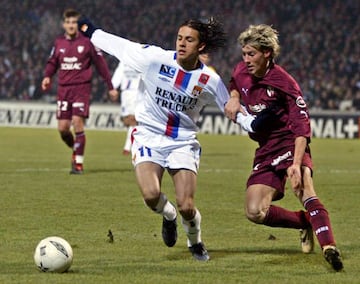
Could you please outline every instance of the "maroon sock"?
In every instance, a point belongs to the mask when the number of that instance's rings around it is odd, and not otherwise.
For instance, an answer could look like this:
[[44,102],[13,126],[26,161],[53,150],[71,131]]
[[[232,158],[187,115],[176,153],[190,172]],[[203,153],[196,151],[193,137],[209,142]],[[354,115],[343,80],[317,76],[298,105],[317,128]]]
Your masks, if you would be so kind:
[[74,150],[75,155],[83,156],[85,148],[86,140],[85,132],[77,132],[79,133],[75,133],[75,137]]
[[320,201],[317,197],[311,197],[304,202],[304,206],[308,212],[310,222],[320,245],[322,248],[326,245],[335,245],[335,243],[328,213]]
[[67,145],[71,148],[74,146],[74,139],[73,135],[70,131],[68,132],[61,132],[60,134],[62,139],[66,144]]
[[290,211],[283,208],[271,205],[264,220],[263,224],[272,227],[281,227],[286,228],[303,229],[309,227],[310,225],[309,221],[307,220],[305,212],[303,210],[299,211]]

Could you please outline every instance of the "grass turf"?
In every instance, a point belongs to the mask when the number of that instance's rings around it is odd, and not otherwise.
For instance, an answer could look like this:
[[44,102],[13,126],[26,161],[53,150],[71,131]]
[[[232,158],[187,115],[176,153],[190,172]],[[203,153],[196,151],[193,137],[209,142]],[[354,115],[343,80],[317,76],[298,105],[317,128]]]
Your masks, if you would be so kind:
[[[186,237],[179,223],[179,240],[174,248],[166,248],[161,239],[161,218],[144,206],[135,180],[130,158],[121,155],[125,132],[88,131],[85,166],[85,174],[81,176],[69,175],[71,152],[61,141],[55,129],[0,128],[0,283],[304,283],[358,283],[360,278],[359,205],[360,159],[359,140],[312,139],[312,148],[315,167],[314,182],[317,193],[329,211],[335,236],[343,255],[345,270],[336,274],[325,261],[317,243],[314,254],[306,255],[301,253],[297,231],[255,225],[246,220],[243,212],[244,190],[246,180],[250,170],[255,144],[246,137],[238,136],[199,135],[203,149],[195,201],[202,214],[202,236],[212,258],[207,264],[194,261],[186,247]],[[42,238],[57,234],[70,242],[74,252],[74,262],[68,273],[56,274],[38,272],[33,262],[33,251]],[[289,188],[285,198],[276,204],[298,211],[301,207]],[[172,201],[174,196],[171,180],[165,175],[162,189]],[[114,242],[110,243],[107,236],[109,228],[113,232]]]

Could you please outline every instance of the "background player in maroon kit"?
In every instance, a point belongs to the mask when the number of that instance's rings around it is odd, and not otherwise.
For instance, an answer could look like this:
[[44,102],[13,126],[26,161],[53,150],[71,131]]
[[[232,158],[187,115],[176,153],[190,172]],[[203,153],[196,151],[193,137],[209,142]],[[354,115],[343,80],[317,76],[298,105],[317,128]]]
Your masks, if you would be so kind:
[[[309,114],[300,89],[296,81],[283,69],[274,63],[274,58],[279,55],[280,48],[277,31],[266,25],[251,26],[239,35],[238,40],[242,48],[243,61],[236,66],[233,72],[230,85],[231,97],[225,107],[225,114],[234,121],[237,112],[241,111],[240,102],[245,105],[250,114],[256,115],[264,111],[276,112],[277,116],[267,123],[265,128],[255,133],[249,133],[250,138],[258,142],[259,146],[256,151],[253,166],[253,170],[247,182],[246,203],[246,216],[252,222],[273,227],[281,227],[299,229],[303,253],[309,253],[313,251],[313,231],[314,231],[326,259],[336,271],[342,270],[343,266],[339,251],[336,247],[328,213],[316,194],[314,189],[312,177],[312,163],[309,145],[311,134]],[[272,204],[273,201],[283,198],[287,176],[289,178],[292,189],[307,211],[290,211]]]
[[[85,119],[89,117],[89,109],[91,88],[92,70],[93,63],[101,76],[102,76],[108,87],[110,96],[116,96],[118,91],[113,88],[111,81],[111,76],[105,60],[100,50],[95,49],[90,40],[78,32],[78,28],[77,21],[80,15],[78,12],[72,9],[66,9],[63,15],[63,26],[65,34],[57,38],[52,49],[51,54],[45,68],[45,75],[42,81],[42,89],[45,90],[49,88],[51,84],[51,77],[58,71],[57,109],[58,129],[62,139],[67,145],[73,149],[71,174],[83,174],[83,166],[85,143],[86,140],[84,130]],[[75,139],[71,131],[72,124],[75,134]]]

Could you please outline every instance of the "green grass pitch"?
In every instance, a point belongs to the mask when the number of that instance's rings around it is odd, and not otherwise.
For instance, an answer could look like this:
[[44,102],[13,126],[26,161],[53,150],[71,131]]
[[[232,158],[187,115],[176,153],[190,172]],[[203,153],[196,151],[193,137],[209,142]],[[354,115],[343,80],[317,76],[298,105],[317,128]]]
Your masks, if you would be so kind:
[[[336,274],[325,261],[317,243],[313,254],[305,255],[301,253],[297,230],[274,228],[252,224],[245,217],[243,211],[245,183],[251,167],[251,162],[256,145],[246,136],[198,135],[202,146],[202,154],[195,202],[202,215],[202,237],[212,258],[207,264],[194,261],[186,247],[185,233],[179,222],[179,241],[174,248],[166,248],[161,237],[161,218],[145,207],[136,184],[130,158],[121,155],[126,132],[87,131],[87,143],[84,176],[69,176],[71,152],[60,139],[56,129],[0,128],[0,283],[329,283],[360,283],[360,211],[359,207],[360,193],[360,140],[348,140],[312,139],[312,153],[315,166],[314,182],[317,193],[329,211],[335,236],[343,255],[345,270]],[[68,273],[56,274],[38,272],[33,261],[33,252],[38,242],[43,238],[52,235],[62,236],[71,244],[74,252],[74,261]],[[288,187],[285,199],[275,203],[290,209],[299,210],[301,206]],[[166,174],[163,181],[163,190],[172,201],[174,196],[171,180]],[[114,243],[109,242],[108,233],[109,228],[114,236]]]

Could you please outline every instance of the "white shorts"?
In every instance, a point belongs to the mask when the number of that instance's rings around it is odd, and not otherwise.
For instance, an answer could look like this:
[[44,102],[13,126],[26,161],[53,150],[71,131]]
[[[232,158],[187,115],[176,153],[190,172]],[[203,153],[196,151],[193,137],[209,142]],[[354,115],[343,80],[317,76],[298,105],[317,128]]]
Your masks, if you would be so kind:
[[135,92],[131,92],[123,91],[121,94],[121,117],[125,117],[129,115],[133,115],[135,114],[135,110],[137,95]]
[[[135,168],[139,163],[146,162],[152,162],[157,164],[166,169],[186,169],[197,173],[199,168],[201,152],[201,148],[199,143],[195,138],[187,141],[176,141],[164,135],[156,134],[145,131],[141,132],[137,130],[133,132],[134,134],[134,140],[132,146],[132,162]],[[150,145],[158,145],[153,147]]]

